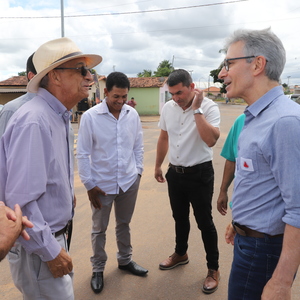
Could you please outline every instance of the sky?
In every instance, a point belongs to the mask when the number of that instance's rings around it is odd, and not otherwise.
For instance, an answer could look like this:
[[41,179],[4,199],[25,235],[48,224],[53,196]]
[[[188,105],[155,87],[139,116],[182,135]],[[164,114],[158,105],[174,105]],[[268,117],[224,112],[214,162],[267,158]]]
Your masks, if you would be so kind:
[[[175,68],[182,68],[189,71],[195,83],[203,89],[212,84],[212,79],[209,75],[211,70],[217,69],[226,54],[219,52],[223,48],[225,39],[236,30],[241,28],[250,29],[263,29],[269,27],[282,41],[286,50],[287,60],[281,81],[290,85],[300,84],[300,38],[298,30],[300,21],[300,4],[299,0],[148,0],[46,0],[0,0],[0,80],[4,80],[17,75],[21,71],[25,71],[26,59],[42,44],[53,39],[59,38],[63,35],[73,40],[84,53],[93,53],[101,55],[103,59],[102,63],[95,68],[98,74],[106,76],[113,71],[119,71],[124,73],[129,77],[134,77],[145,69],[155,71],[162,60],[169,60]],[[62,28],[61,7],[63,2],[64,25]]]

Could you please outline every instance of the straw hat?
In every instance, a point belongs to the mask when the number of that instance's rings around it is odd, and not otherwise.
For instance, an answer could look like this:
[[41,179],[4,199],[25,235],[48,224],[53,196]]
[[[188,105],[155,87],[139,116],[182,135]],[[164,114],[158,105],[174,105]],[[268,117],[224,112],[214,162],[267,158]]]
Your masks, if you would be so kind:
[[41,79],[50,71],[62,64],[70,60],[83,57],[87,59],[87,67],[92,68],[97,65],[102,61],[102,57],[100,55],[92,54],[83,54],[76,44],[68,38],[64,37],[58,39],[52,40],[40,46],[36,51],[33,57],[33,62],[36,69],[37,73],[29,82],[27,86],[27,91],[34,93],[38,90]]

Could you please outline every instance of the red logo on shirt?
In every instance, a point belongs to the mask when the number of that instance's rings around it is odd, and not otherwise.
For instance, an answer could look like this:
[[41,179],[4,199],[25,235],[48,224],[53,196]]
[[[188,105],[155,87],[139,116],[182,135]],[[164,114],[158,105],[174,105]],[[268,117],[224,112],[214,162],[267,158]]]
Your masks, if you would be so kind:
[[249,165],[245,162],[244,161],[244,166],[245,168],[249,168]]

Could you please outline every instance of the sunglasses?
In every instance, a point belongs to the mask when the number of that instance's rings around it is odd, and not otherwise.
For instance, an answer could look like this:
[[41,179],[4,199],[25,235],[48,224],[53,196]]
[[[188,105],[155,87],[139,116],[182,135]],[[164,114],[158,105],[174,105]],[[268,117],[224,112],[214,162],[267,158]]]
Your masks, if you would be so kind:
[[80,71],[81,75],[84,77],[86,76],[89,71],[91,74],[91,70],[84,66],[80,66],[82,67],[74,68],[70,68],[58,67],[54,69],[59,69],[63,70],[67,69],[71,69]]

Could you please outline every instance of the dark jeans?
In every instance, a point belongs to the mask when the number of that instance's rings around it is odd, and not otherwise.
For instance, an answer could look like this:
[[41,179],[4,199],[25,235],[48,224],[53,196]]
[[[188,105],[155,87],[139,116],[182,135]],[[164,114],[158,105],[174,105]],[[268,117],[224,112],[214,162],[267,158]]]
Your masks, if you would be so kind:
[[228,300],[260,300],[263,289],[267,282],[271,277],[274,270],[278,262],[282,247],[283,237],[274,237],[270,238],[266,234],[265,238],[260,238],[246,237],[236,234],[234,242],[234,256],[229,281],[228,296]]
[[195,217],[198,227],[201,231],[204,246],[206,253],[207,267],[210,269],[218,270],[218,261],[219,257],[217,232],[212,217],[212,202],[214,179],[214,172],[212,162],[207,162],[202,164],[196,173],[178,173],[173,169],[169,167],[166,177],[168,184],[169,197],[175,223],[176,243],[175,252],[180,255],[184,255],[188,248],[188,238],[190,230],[190,219],[189,221],[190,204],[192,205]]

